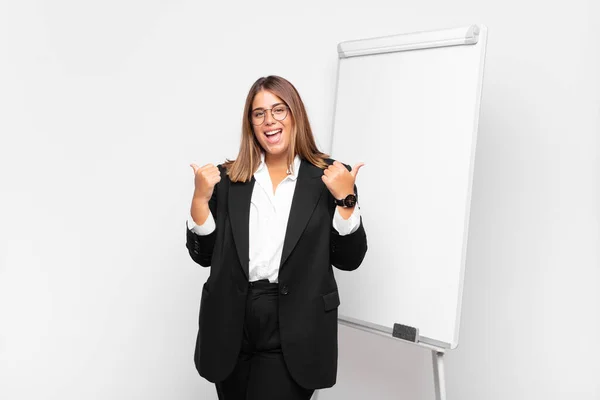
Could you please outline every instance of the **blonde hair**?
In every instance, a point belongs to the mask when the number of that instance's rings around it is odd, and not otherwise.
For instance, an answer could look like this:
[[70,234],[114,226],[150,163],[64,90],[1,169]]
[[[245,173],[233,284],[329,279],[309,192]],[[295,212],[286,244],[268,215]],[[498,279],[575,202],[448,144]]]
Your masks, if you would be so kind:
[[291,133],[291,139],[287,157],[288,165],[292,166],[294,158],[297,154],[303,159],[320,168],[325,169],[328,165],[324,160],[330,156],[319,151],[316,145],[304,105],[295,87],[287,80],[278,76],[260,77],[252,86],[247,96],[244,108],[240,148],[237,158],[233,160],[227,160],[223,165],[227,170],[231,182],[246,182],[250,180],[260,163],[262,149],[254,134],[251,122],[251,109],[254,98],[260,91],[268,91],[282,99],[288,107],[294,121]]

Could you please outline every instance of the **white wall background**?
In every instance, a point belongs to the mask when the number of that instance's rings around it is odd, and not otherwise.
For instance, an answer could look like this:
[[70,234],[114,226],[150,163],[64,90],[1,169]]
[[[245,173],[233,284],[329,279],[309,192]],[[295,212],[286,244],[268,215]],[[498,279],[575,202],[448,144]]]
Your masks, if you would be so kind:
[[[192,359],[201,286],[207,275],[186,253],[184,231],[193,186],[190,162],[220,162],[236,155],[244,96],[255,78],[271,74],[283,75],[296,85],[304,99],[320,145],[328,149],[338,41],[484,22],[490,30],[476,165],[460,346],[446,357],[449,399],[600,399],[597,341],[600,336],[599,190],[600,72],[600,8],[595,0],[573,0],[562,5],[543,1],[391,1],[347,2],[210,2],[142,0],[69,1],[1,0],[0,11],[0,399],[216,399],[212,385],[197,376]],[[341,327],[338,385],[320,393],[320,399],[433,399],[430,355],[419,348]]]

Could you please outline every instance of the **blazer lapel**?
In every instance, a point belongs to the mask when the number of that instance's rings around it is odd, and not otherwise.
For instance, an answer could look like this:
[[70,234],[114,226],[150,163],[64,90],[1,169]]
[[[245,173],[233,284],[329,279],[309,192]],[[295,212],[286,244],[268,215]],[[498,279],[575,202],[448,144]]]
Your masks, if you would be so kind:
[[251,201],[251,197],[255,181],[254,177],[248,182],[243,182],[231,183],[228,201],[229,213],[236,250],[243,270],[247,279],[249,276],[249,217]]
[[287,225],[282,254],[280,270],[296,245],[304,230],[310,218],[321,195],[326,188],[322,182],[321,177],[324,171],[304,160],[302,160],[297,180]]

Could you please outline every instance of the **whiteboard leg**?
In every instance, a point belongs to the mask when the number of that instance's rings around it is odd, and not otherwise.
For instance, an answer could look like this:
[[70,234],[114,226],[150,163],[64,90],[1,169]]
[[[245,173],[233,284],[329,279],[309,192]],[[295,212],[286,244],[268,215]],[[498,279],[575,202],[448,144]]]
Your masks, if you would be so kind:
[[444,353],[438,351],[432,350],[433,369],[434,375],[434,379],[436,400],[446,400],[445,373],[444,368],[443,357]]
[[315,390],[311,399],[312,400],[318,400],[318,399],[319,395],[318,397],[319,390]]

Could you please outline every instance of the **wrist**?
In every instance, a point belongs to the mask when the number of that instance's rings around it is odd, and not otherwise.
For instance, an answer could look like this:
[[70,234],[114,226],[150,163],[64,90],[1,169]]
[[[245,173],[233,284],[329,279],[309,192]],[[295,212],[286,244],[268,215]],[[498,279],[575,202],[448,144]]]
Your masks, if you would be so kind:
[[356,204],[358,199],[353,190],[346,195],[341,198],[337,198],[335,199],[335,203],[338,207],[345,208],[353,209]]
[[198,204],[205,203],[207,206],[210,199],[211,198],[208,198],[204,195],[199,193],[199,192],[194,191],[192,201]]
[[347,195],[351,194],[355,194],[354,187],[355,186],[350,186],[340,190],[336,191],[336,196],[334,196],[335,198],[339,200],[344,199]]
[[347,220],[351,217],[354,212],[355,206],[351,207],[346,207],[338,206],[336,207],[337,211],[342,218],[342,219]]
[[192,205],[190,210],[190,214],[193,221],[198,225],[202,225],[206,220],[210,212],[209,206],[207,202],[200,201],[196,202],[192,201]]
[[207,202],[205,198],[193,198],[191,206],[192,209],[201,210],[207,210],[209,209],[209,205],[208,200]]

